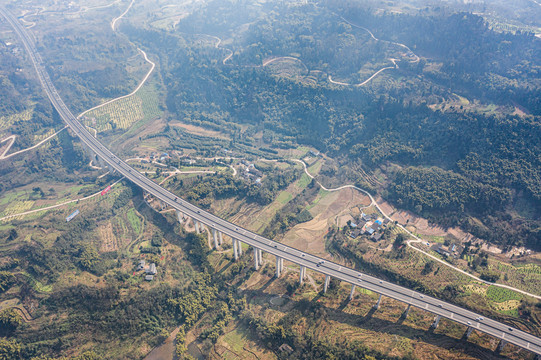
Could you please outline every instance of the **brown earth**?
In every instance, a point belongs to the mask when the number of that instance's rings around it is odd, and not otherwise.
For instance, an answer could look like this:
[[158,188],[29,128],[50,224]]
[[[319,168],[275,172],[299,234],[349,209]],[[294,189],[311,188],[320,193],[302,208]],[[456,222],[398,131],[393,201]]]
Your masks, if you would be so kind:
[[340,191],[327,193],[310,211],[313,215],[316,214],[314,218],[308,222],[299,224],[294,227],[285,234],[281,242],[299,249],[321,257],[330,258],[330,256],[325,249],[325,236],[330,226],[335,224],[336,220],[341,214],[349,212],[350,208],[369,203],[366,196],[353,189],[348,188]]
[[171,122],[170,125],[178,127],[180,127],[189,133],[201,136],[217,138],[224,139],[230,139],[229,137],[218,131],[212,130],[198,126],[195,125],[176,122]]

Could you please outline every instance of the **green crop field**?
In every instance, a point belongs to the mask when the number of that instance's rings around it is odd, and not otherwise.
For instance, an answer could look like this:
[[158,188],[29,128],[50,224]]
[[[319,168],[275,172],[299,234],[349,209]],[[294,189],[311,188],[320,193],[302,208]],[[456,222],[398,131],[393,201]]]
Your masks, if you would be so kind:
[[299,188],[303,189],[307,187],[310,183],[312,180],[311,178],[304,173],[303,173],[301,177],[298,181],[298,184]]
[[27,121],[31,119],[33,111],[33,109],[28,109],[20,113],[15,114],[8,116],[0,116],[0,134],[11,126],[14,122],[22,120],[23,121]]
[[534,264],[527,264],[527,265],[519,267],[517,269],[518,272],[528,274],[541,274],[541,267],[538,266]]
[[276,201],[277,202],[283,205],[284,205],[290,201],[293,197],[289,192],[285,191],[283,191],[277,196]]
[[142,230],[141,221],[139,217],[136,213],[135,209],[131,208],[130,208],[127,213],[127,217],[128,221],[134,232],[139,236]]
[[154,84],[145,84],[135,95],[115,101],[100,108],[94,110],[86,114],[87,119],[85,124],[96,129],[99,132],[110,130],[114,128],[127,129],[134,125],[138,121],[146,121],[160,115],[161,111],[159,107],[159,98]]
[[36,291],[42,293],[48,293],[52,291],[52,286],[43,284],[37,280],[31,275],[25,272],[24,272],[22,273],[21,273],[27,280],[30,286]]
[[486,296],[491,300],[498,303],[505,302],[511,300],[522,300],[522,295],[511,290],[502,288],[495,286],[489,286],[486,292]]
[[[17,201],[10,203],[10,204],[1,214],[0,212],[0,217],[1,217],[14,214],[18,214],[27,211],[31,209],[34,202],[32,201]],[[21,217],[16,217],[13,219],[18,219]]]

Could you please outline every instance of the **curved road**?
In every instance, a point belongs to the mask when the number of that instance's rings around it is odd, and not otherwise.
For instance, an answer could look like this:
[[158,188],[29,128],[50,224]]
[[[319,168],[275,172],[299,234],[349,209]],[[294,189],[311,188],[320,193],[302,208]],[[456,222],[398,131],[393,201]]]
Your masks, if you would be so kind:
[[70,128],[91,151],[99,156],[113,168],[135,184],[172,207],[218,231],[249,245],[291,262],[295,263],[323,274],[331,276],[354,285],[359,286],[449,319],[496,337],[541,355],[541,339],[525,332],[488,318],[483,319],[481,315],[404,287],[399,286],[322,259],[276,242],[237,226],[197,207],[178,197],[136,171],[110,151],[95,138],[88,131],[76,118],[67,107],[60,97],[49,76],[31,38],[16,18],[3,7],[0,7],[0,12],[9,22],[24,44],[36,70],[40,81],[50,100],[57,111]]
[[[507,285],[487,281],[465,271],[410,244],[413,243],[421,243],[425,241],[408,230],[402,224],[397,224],[395,225],[413,238],[406,242],[409,247],[425,255],[442,264],[475,280],[485,284],[508,289],[534,298],[541,300],[541,296],[527,292],[523,290]],[[347,188],[351,188],[364,193],[370,198],[371,204],[367,207],[375,206],[382,215],[390,221],[393,222],[395,221],[383,211],[369,192],[354,185],[345,185],[335,188],[327,188],[317,180],[308,171],[306,163],[304,161],[296,159],[291,160],[301,163],[307,176],[316,181],[316,182],[323,190],[331,192],[338,191]]]

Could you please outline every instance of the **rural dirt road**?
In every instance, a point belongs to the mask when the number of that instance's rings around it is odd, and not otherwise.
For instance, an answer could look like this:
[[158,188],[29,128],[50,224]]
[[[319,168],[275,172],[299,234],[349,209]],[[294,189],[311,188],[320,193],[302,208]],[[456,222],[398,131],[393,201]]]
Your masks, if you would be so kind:
[[[406,241],[407,246],[421,253],[437,262],[442,264],[475,280],[485,284],[507,289],[541,300],[541,296],[527,292],[511,286],[491,282],[484,280],[457,267],[412,245],[414,243],[420,243],[424,242],[423,240],[408,230],[402,225],[397,223],[396,225],[411,237],[414,238]],[[318,185],[324,190],[329,191],[338,191],[347,188],[353,188],[367,195],[371,200],[372,205],[376,207],[381,214],[386,218],[394,222],[394,220],[385,213],[369,192],[353,185],[346,185],[336,188],[327,188],[318,181],[314,176],[309,173],[305,162],[301,160],[295,159],[293,160],[302,164],[306,175],[315,180]]]

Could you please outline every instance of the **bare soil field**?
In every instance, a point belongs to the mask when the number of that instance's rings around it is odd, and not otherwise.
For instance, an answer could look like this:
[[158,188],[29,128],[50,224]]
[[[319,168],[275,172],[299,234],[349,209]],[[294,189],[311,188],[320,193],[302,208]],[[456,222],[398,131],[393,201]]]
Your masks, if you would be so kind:
[[190,124],[181,123],[177,122],[173,122],[169,125],[179,127],[183,129],[189,133],[201,136],[217,138],[224,139],[229,139],[231,138],[222,132],[217,131]]
[[285,234],[282,241],[283,243],[318,256],[330,258],[330,256],[325,249],[325,241],[324,237],[331,225],[335,223],[336,219],[342,214],[349,211],[350,208],[360,205],[368,204],[371,201],[365,196],[353,189],[346,189],[326,194],[310,211],[315,218],[305,223],[298,224]]
[[99,252],[108,252],[115,251],[119,249],[119,245],[116,236],[114,235],[112,223],[108,221],[106,224],[99,227],[98,230],[100,237],[102,240]]

